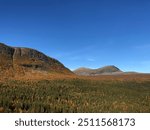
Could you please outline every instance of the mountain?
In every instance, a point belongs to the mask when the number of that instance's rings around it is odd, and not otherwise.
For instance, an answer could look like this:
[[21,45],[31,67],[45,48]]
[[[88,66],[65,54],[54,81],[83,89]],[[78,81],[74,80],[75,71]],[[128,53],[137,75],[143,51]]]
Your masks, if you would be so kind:
[[[44,54],[36,50],[28,48],[12,47],[6,45],[2,43],[0,43],[0,76],[7,76],[13,77],[17,75],[19,76],[23,76],[27,74],[42,73],[40,74],[51,73],[59,73],[68,74],[72,74],[72,72],[61,63],[57,60],[47,56]],[[30,75],[33,76],[34,78],[34,75]]]
[[103,75],[118,74],[122,73],[122,71],[118,68],[117,67],[112,65],[113,66],[107,66],[100,68],[96,69],[84,68],[84,67],[74,70],[73,72],[78,75],[89,76]]

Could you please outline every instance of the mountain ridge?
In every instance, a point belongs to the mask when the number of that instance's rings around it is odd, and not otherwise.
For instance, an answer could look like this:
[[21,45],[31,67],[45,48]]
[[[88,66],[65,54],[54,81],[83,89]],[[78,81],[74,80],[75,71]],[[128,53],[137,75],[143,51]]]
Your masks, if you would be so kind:
[[26,71],[28,73],[35,71],[33,72],[45,72],[49,73],[53,72],[60,73],[69,74],[73,74],[69,69],[65,67],[62,63],[55,59],[48,56],[41,52],[31,48],[17,47],[13,47],[5,45],[7,44],[1,43],[0,44],[0,75],[6,76],[5,75],[13,77],[16,75],[25,75]]
[[92,69],[84,67],[81,67],[73,71],[75,74],[85,76],[92,76],[100,75],[104,74],[102,75],[107,74],[118,74],[124,72],[120,70],[120,69],[113,65],[107,65],[109,66],[100,67],[102,68]]

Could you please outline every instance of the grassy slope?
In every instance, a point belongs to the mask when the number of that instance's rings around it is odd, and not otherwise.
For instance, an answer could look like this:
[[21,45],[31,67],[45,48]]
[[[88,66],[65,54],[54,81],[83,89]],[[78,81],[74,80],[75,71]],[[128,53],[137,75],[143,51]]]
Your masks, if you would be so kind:
[[6,83],[0,83],[0,111],[3,112],[150,112],[150,81],[145,81],[137,82],[133,80],[126,81],[120,80],[93,80],[85,79],[74,78],[70,79],[60,79],[50,80],[28,81],[15,81],[15,80],[4,82]]

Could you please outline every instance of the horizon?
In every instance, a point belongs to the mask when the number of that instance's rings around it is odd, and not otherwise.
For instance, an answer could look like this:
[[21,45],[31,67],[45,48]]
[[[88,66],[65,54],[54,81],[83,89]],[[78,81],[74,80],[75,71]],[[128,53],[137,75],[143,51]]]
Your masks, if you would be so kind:
[[[125,71],[121,70],[118,66],[114,65],[109,65],[101,66],[97,68],[92,68],[84,66],[80,66],[79,68],[71,69],[66,66],[61,62],[63,65],[72,71],[73,71],[84,68],[85,69],[90,69],[95,70],[96,69],[100,69],[104,67],[110,67],[108,66],[116,67],[123,72],[131,72],[142,73],[144,72],[132,71]],[[52,58],[54,57],[52,57],[50,56],[45,54],[45,53],[40,51],[35,48],[31,48],[27,47],[23,46],[25,47],[21,46],[12,46],[5,43],[0,42],[0,44],[3,44],[10,47],[17,48],[23,48],[32,49],[44,54],[49,57]],[[144,74],[148,74],[150,73],[146,73]],[[57,60],[58,59],[56,59],[56,60]],[[60,61],[59,60],[59,62],[60,62]],[[54,59],[55,59],[55,58],[54,58]]]
[[4,0],[6,1],[0,0],[0,14],[1,20],[0,29],[1,27],[0,36],[0,42],[13,47],[25,47],[35,49],[49,56],[58,60],[71,70],[74,70],[81,67],[92,68],[94,69],[110,65],[114,65],[123,71],[132,71],[144,73],[150,73],[150,57],[149,59],[150,51],[150,37],[149,39],[150,31],[150,1],[146,0],[125,0],[121,1],[117,0],[112,1],[110,0],[75,0],[53,0],[47,1],[37,0],[36,2],[33,0],[25,0],[21,1],[17,0]]

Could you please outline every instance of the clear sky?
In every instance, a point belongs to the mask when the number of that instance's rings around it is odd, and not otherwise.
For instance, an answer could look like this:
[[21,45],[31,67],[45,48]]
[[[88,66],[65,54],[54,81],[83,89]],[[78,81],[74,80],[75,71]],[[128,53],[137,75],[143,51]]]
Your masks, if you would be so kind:
[[43,52],[51,57],[55,58],[62,62],[65,66],[71,69],[75,69],[79,67],[83,67],[98,68],[107,65],[114,65],[125,71],[129,71],[150,72],[150,0],[0,0],[0,41],[7,44],[11,46],[16,46],[33,48]]

